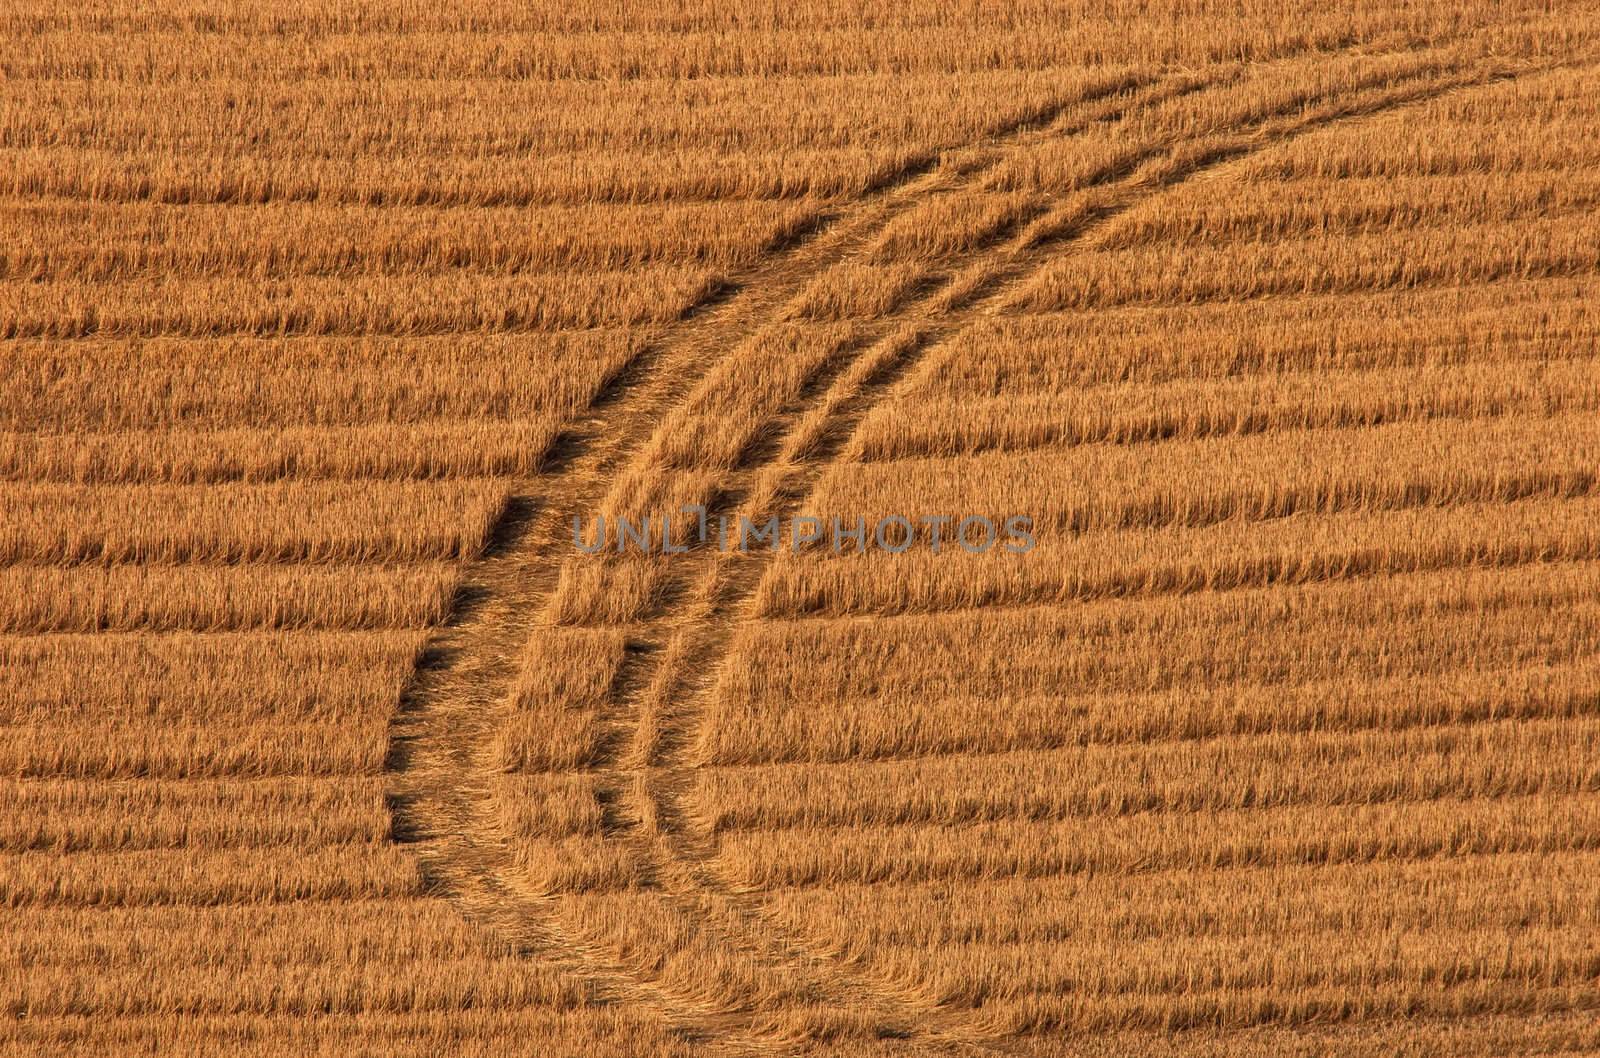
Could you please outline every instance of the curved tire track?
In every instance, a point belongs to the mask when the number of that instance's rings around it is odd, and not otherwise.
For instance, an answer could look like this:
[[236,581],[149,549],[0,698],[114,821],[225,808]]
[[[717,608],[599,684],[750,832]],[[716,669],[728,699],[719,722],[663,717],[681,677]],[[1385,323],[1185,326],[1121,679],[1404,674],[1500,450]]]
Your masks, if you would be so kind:
[[[518,875],[509,838],[494,819],[486,748],[508,710],[507,695],[525,642],[541,619],[562,567],[564,516],[599,507],[612,483],[646,445],[659,416],[822,270],[865,249],[886,224],[930,192],[969,182],[996,163],[970,157],[1061,132],[1051,124],[1082,99],[1071,99],[944,159],[913,167],[850,208],[822,216],[813,232],[690,313],[614,378],[588,417],[565,430],[545,477],[517,481],[489,548],[467,572],[450,620],[424,652],[392,726],[390,799],[395,839],[415,845],[427,883],[523,950],[580,976],[602,995],[659,1007],[699,1038],[757,1052],[783,1045],[785,1028],[762,1025],[758,1012],[728,1008],[699,994],[672,989],[616,953],[562,926],[558,897],[535,892]],[[709,914],[756,960],[776,968],[829,967],[835,981],[825,1002],[866,1011],[893,1031],[913,1031],[895,1019],[909,1014],[919,1038],[943,1050],[993,1046],[980,1029],[915,992],[868,979],[831,953],[814,951],[770,921],[758,897],[733,891],[710,870],[711,850],[682,816],[681,793],[693,769],[682,760],[684,737],[696,721],[734,629],[744,619],[765,563],[744,561],[722,568],[680,613],[655,623],[669,641],[626,678],[654,725],[640,724],[626,758],[603,772],[612,798],[633,808],[639,820],[628,841],[661,872],[678,913]],[[751,469],[744,494],[754,502],[778,502],[791,511],[803,503],[863,416],[931,346],[980,314],[991,311],[1056,248],[1073,242],[1145,197],[1134,176],[1119,174],[1116,182],[1090,189],[1090,198],[1002,247],[985,247],[973,269],[889,319],[910,324],[845,364],[815,409],[789,409],[786,440],[763,475]],[[1260,147],[1207,158],[1159,183],[1154,193]],[[1419,101],[1458,86],[1431,85],[1363,112]],[[1262,147],[1349,115],[1336,114],[1266,138]],[[1109,90],[1102,120],[1124,109]]]

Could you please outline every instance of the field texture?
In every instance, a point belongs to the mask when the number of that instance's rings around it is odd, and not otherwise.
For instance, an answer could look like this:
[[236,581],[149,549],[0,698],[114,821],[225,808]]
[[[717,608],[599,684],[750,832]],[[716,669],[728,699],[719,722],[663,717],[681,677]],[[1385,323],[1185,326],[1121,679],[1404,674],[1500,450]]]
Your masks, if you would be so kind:
[[[0,1055],[969,1057],[1600,1054],[1600,10],[1580,0],[849,3],[465,4],[10,1],[0,23]],[[689,503],[726,518],[1032,517],[1033,550],[877,549],[585,555],[571,518],[655,518]]]

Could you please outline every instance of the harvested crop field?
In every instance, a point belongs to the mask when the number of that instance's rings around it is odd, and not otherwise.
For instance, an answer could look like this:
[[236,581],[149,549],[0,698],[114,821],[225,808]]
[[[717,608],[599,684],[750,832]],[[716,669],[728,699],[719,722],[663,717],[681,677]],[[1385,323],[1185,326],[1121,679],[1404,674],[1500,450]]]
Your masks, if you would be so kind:
[[1600,11],[1576,0],[1388,0],[1364,6],[1246,0],[598,5],[138,3],[13,1],[0,15],[0,1056],[1038,1056],[1042,1058],[1600,1054]]

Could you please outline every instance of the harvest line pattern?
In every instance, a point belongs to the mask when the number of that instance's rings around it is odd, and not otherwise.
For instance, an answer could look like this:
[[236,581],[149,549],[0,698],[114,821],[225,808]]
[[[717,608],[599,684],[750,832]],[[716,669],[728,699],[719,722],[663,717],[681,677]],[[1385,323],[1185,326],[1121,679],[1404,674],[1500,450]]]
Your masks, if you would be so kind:
[[[88,13],[14,0],[0,61],[0,659],[0,1057],[551,1054],[589,1058],[1054,1058],[1600,1054],[1600,310],[1600,10],[1579,0],[1391,0],[1350,10],[1312,0],[1113,0],[1107,5],[801,3],[432,7],[390,0],[343,12],[113,0]],[[889,513],[1035,517],[1031,553],[801,551],[721,558],[677,512],[692,503],[718,514],[877,522]],[[685,552],[580,554],[568,522],[668,514]],[[1470,86],[1405,105],[1402,95],[1454,81]]]

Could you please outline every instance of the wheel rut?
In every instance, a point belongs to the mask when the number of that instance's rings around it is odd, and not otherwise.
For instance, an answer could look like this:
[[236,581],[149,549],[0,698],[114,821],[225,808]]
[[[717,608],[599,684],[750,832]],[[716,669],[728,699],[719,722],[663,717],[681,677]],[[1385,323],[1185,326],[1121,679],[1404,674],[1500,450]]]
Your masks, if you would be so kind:
[[[740,624],[755,619],[756,590],[769,564],[761,555],[690,555],[673,573],[669,605],[629,629],[635,641],[613,686],[611,722],[622,738],[596,771],[596,790],[611,837],[629,851],[665,914],[757,972],[792,981],[816,1006],[835,1012],[833,1021],[797,1024],[711,990],[673,984],[647,962],[572,923],[557,895],[539,892],[522,877],[493,809],[488,747],[504,718],[524,647],[535,628],[552,623],[550,602],[568,554],[569,517],[602,509],[622,475],[647,447],[657,423],[741,342],[775,317],[815,275],[864,252],[884,226],[930,193],[975,184],[1012,148],[1048,136],[1073,134],[1057,120],[1084,100],[1073,99],[930,165],[913,167],[866,199],[824,214],[813,229],[668,328],[610,382],[589,413],[562,433],[540,478],[516,481],[487,548],[465,573],[452,616],[424,650],[393,722],[388,766],[394,838],[413,847],[426,883],[518,950],[583,978],[599,997],[661,1009],[687,1035],[732,1053],[763,1053],[853,1032],[905,1040],[909,1048],[942,1053],[1010,1051],[971,1011],[948,1009],[916,985],[878,979],[868,967],[778,923],[756,893],[742,891],[715,870],[716,842],[684,804],[696,772],[689,746]],[[1482,71],[1382,87],[1361,100],[1319,112],[1268,115],[1232,143],[1155,173],[1135,165],[1006,231],[946,267],[939,283],[875,323],[868,338],[823,370],[782,414],[770,439],[750,451],[720,496],[719,512],[793,515],[805,505],[858,426],[941,341],[996,311],[1052,257],[1084,243],[1118,215],[1180,183],[1315,129],[1414,103],[1484,80]],[[1100,121],[1200,87],[1158,82],[1115,86],[1078,126]]]

